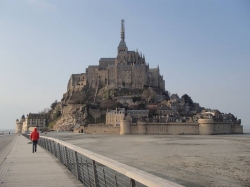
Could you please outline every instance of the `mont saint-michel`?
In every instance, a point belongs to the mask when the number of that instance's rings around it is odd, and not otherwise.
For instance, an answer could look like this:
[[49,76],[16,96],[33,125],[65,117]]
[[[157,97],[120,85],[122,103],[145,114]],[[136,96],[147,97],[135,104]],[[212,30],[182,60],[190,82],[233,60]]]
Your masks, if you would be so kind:
[[163,77],[160,73],[160,66],[151,68],[145,57],[141,52],[128,50],[125,40],[125,27],[124,20],[121,20],[120,41],[116,50],[114,48],[114,57],[116,52],[116,57],[110,58],[100,58],[99,65],[89,65],[83,73],[77,74],[72,74],[69,79],[66,92],[60,102],[55,101],[51,106],[51,110],[37,114],[31,113],[16,120],[16,132],[24,132],[30,130],[36,127],[43,131],[48,128],[60,131],[73,131],[79,133],[83,132],[93,134],[118,134],[122,135],[131,134],[187,134],[191,135],[206,134],[228,134],[243,133],[243,127],[240,120],[234,114],[228,113],[224,113],[217,109],[212,109],[206,108],[193,101],[189,95],[185,94],[181,96],[177,94],[170,94],[165,88],[165,81]]

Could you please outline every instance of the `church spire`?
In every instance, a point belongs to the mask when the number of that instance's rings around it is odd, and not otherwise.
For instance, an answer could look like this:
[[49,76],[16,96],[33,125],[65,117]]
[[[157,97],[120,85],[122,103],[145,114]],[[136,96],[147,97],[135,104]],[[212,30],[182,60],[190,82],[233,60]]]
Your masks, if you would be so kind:
[[124,41],[125,39],[125,30],[124,23],[124,19],[122,19],[121,22],[121,40]]
[[128,49],[127,48],[125,40],[125,30],[124,23],[124,19],[122,19],[121,22],[121,38],[118,48],[118,54],[122,54],[123,58],[124,56],[124,54],[126,54]]

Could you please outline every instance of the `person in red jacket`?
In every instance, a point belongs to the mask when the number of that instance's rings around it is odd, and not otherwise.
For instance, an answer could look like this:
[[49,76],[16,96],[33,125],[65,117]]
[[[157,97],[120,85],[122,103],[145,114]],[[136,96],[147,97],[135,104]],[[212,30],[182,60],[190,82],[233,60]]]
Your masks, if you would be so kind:
[[30,139],[32,140],[33,144],[33,154],[35,150],[36,153],[37,149],[37,144],[39,137],[39,132],[37,132],[37,128],[34,128],[34,130],[30,135]]

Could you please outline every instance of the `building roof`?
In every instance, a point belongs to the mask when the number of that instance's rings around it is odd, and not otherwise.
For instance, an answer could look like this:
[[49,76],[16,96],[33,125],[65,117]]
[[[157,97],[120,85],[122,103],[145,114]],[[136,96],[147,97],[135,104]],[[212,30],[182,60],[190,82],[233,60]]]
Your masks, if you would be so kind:
[[116,58],[100,58],[99,62],[100,61],[115,61]]
[[74,127],[75,129],[80,127],[80,124],[76,124]]
[[149,112],[149,110],[127,110],[127,113],[132,115],[139,114],[143,114],[141,113],[148,114]]
[[125,113],[125,108],[118,108],[114,110],[111,110],[107,111],[107,114],[116,114]]
[[29,113],[27,117],[29,119],[45,119],[46,118],[44,114],[36,114],[32,113],[34,114],[30,113]]
[[118,48],[127,48],[126,43],[124,40],[121,40],[119,44]]
[[153,104],[148,104],[146,107],[147,109],[152,110],[157,110],[157,105]]
[[171,110],[170,107],[169,107],[165,105],[157,105],[157,110]]

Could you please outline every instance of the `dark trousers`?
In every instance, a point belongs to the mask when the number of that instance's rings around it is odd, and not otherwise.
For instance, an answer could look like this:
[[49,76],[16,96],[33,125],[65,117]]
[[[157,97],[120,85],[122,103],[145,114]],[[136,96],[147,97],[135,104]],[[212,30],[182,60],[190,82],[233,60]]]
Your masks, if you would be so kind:
[[33,153],[35,151],[36,153],[37,147],[37,142],[39,141],[36,140],[31,141],[33,142],[33,147],[32,145],[33,149]]

